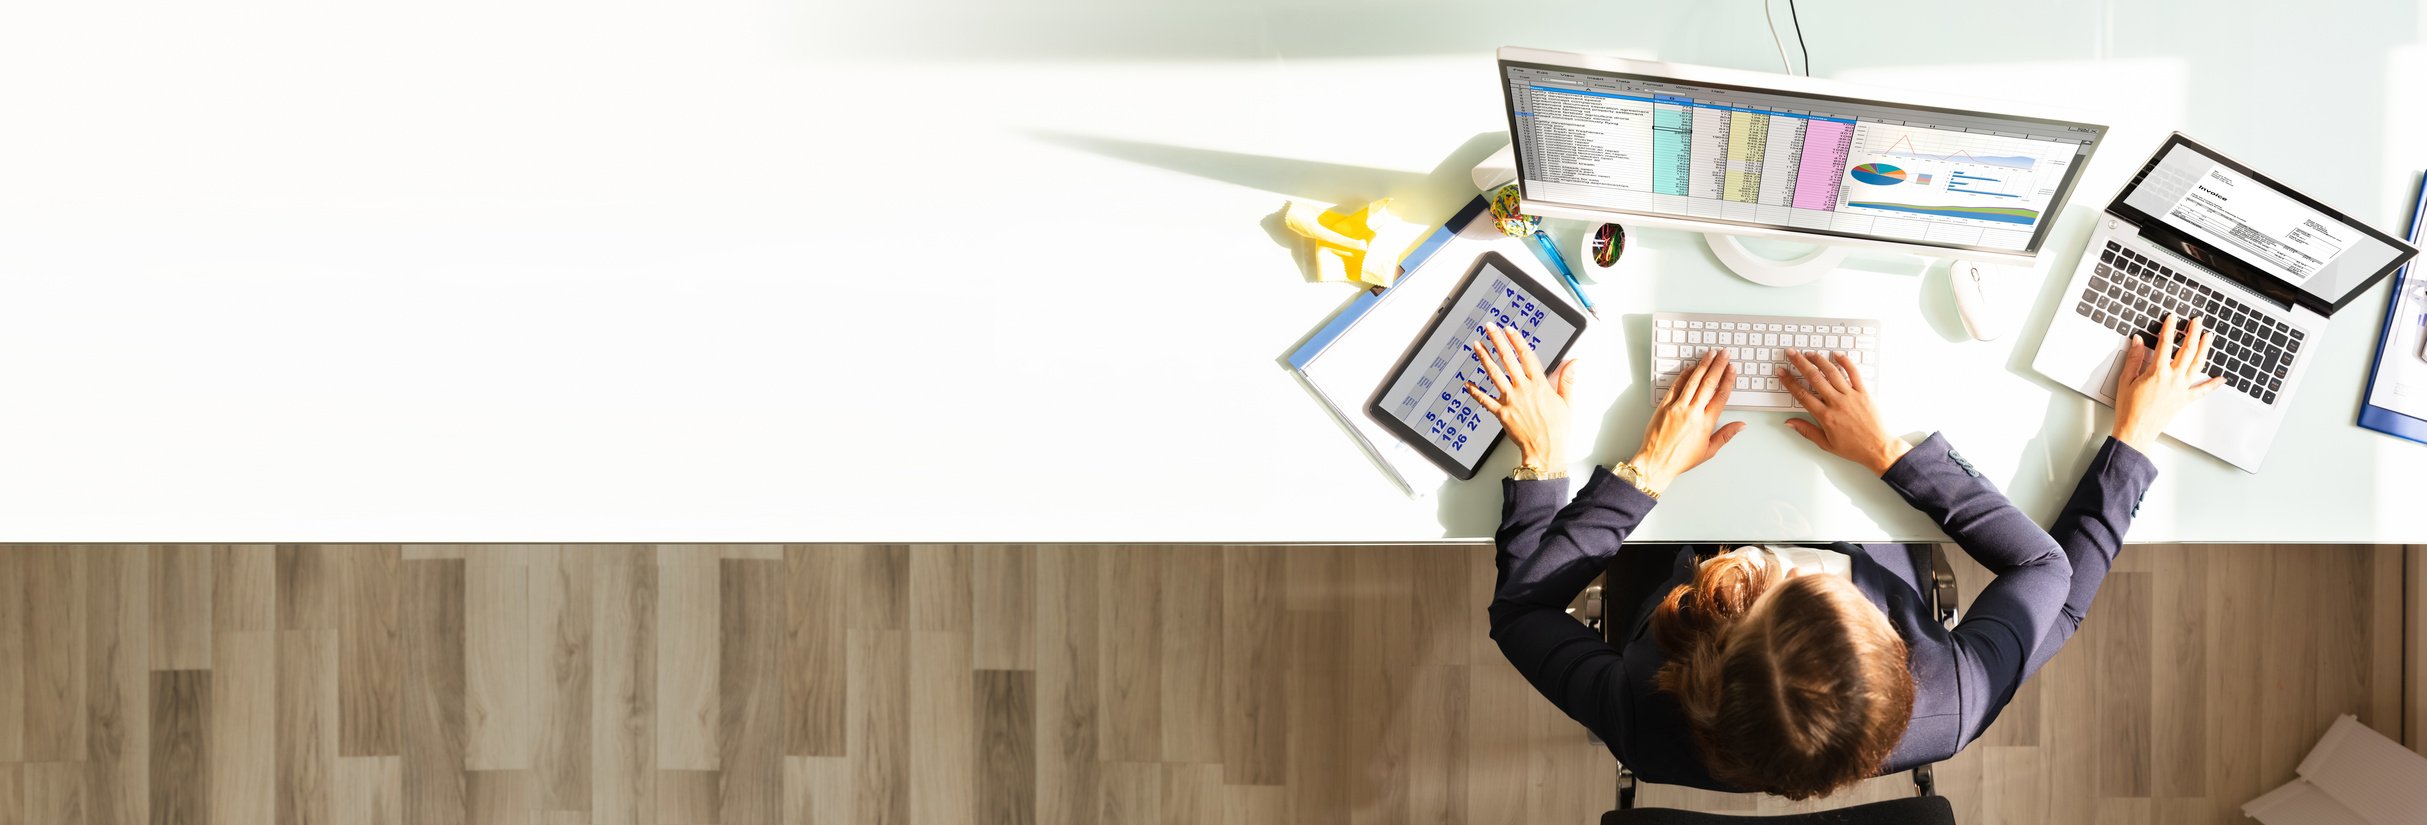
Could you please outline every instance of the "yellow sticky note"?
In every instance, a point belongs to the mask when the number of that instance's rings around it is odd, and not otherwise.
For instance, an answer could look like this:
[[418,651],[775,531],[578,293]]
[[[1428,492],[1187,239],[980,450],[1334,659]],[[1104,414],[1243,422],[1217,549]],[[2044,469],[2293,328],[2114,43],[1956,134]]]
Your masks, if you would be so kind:
[[1363,252],[1349,252],[1325,246],[1316,246],[1313,250],[1315,275],[1317,280],[1325,282],[1345,282],[1350,280],[1357,274],[1355,259],[1362,258]]
[[1361,219],[1352,224],[1343,216],[1291,200],[1284,207],[1284,223],[1293,231],[1318,243],[1346,250],[1362,251],[1365,247],[1366,237]]
[[1367,251],[1360,263],[1360,280],[1373,285],[1388,288],[1395,280],[1399,263],[1406,253],[1421,240],[1426,227],[1401,219],[1388,209],[1388,198],[1371,204],[1365,212],[1364,222],[1370,234]]

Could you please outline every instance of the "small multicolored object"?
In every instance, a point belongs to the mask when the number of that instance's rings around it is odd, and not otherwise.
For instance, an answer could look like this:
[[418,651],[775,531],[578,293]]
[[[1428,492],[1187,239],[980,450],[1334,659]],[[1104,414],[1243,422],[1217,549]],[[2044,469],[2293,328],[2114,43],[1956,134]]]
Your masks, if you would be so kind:
[[1624,228],[1616,224],[1605,223],[1595,230],[1588,243],[1590,258],[1596,266],[1604,268],[1613,266],[1623,254],[1626,240]]
[[1534,241],[1537,256],[1559,276],[1585,310],[1598,318],[1597,310],[1583,291],[1573,272],[1560,255],[1554,242],[1540,228],[1540,218],[1519,213],[1520,194],[1518,185],[1512,183],[1501,187],[1492,195],[1490,209],[1497,227],[1509,237],[1528,238]]
[[1515,184],[1508,184],[1497,190],[1492,198],[1490,210],[1496,225],[1502,233],[1512,237],[1526,237],[1538,230],[1540,218],[1523,214],[1519,211],[1520,201],[1519,187]]

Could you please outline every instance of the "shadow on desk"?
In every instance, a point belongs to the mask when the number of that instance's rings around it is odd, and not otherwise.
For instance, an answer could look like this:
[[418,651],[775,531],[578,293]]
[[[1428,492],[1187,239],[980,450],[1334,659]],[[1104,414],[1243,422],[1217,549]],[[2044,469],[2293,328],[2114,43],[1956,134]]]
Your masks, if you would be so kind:
[[1474,166],[1508,142],[1506,131],[1483,132],[1466,139],[1429,172],[1417,173],[1400,170],[1236,152],[1041,130],[1027,133],[1039,142],[1328,205],[1360,204],[1382,197],[1394,198],[1394,212],[1411,221],[1436,226],[1477,195],[1470,175]]

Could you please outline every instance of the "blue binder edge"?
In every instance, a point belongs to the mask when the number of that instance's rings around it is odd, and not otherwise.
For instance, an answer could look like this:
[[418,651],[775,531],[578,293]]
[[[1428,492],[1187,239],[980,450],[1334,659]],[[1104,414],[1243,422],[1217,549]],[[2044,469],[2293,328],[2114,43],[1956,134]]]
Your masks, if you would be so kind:
[[[1346,307],[1337,313],[1286,360],[1292,370],[1301,370],[1376,304],[1381,294],[1368,290],[1362,292]],[[1403,278],[1416,271],[1442,246],[1488,206],[1487,200],[1480,195],[1463,207],[1401,260],[1398,277]]]
[[[2368,381],[2361,398],[2362,404],[2357,422],[2360,426],[2411,441],[2427,444],[2427,420],[2368,404],[2385,358],[2387,339],[2391,336],[2401,308],[2401,297],[2407,287],[2409,278],[2420,270],[2419,259],[2415,258],[2400,270],[2392,280],[2393,291],[2380,332],[2380,343],[2371,363]],[[2427,174],[2422,174],[2418,196],[2414,207],[2409,239],[2414,246],[2421,242],[2423,225],[2427,225]]]

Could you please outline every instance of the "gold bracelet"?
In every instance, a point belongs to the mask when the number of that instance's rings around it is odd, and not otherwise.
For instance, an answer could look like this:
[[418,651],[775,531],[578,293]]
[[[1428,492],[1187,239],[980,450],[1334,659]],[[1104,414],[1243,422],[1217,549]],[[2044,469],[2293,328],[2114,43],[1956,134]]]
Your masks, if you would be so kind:
[[1646,483],[1642,470],[1631,463],[1622,461],[1610,468],[1613,475],[1627,482],[1646,495],[1656,501],[1660,499],[1661,493]]

